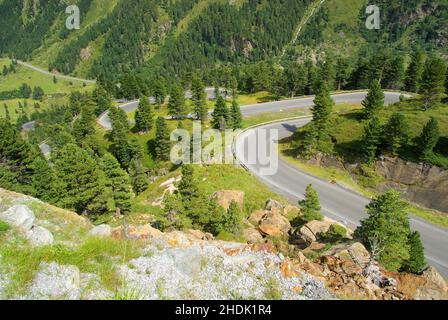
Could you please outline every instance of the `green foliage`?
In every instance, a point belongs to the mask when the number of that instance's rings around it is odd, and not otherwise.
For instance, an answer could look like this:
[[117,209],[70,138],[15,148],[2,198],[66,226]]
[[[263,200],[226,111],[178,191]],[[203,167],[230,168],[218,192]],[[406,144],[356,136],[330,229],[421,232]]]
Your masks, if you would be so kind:
[[433,150],[439,140],[440,132],[437,119],[436,120],[433,116],[427,124],[426,124],[417,140],[418,145],[417,145],[419,156],[421,160],[426,160],[430,158],[433,153]]
[[185,103],[185,94],[183,89],[178,83],[174,84],[170,93],[170,95],[168,105],[168,113],[174,118],[179,119],[183,118],[187,115],[187,111]]
[[166,120],[162,117],[158,117],[156,121],[156,132],[154,142],[154,148],[155,158],[160,161],[167,161],[169,160],[171,145],[170,140],[170,136],[167,125]]
[[136,194],[139,194],[146,190],[149,185],[148,177],[145,169],[140,159],[136,158],[135,158],[131,161],[129,169],[129,175],[131,180],[132,188]]
[[412,54],[412,59],[410,64],[406,72],[405,89],[406,91],[415,93],[419,92],[423,71],[424,70],[426,55],[421,51],[417,51]]
[[420,238],[420,232],[416,231],[409,234],[409,242],[410,250],[409,252],[410,256],[408,261],[406,261],[403,267],[404,271],[413,273],[420,274],[425,267],[426,263],[424,252],[424,248],[422,242]]
[[110,94],[106,91],[104,87],[100,85],[97,85],[93,91],[92,96],[94,101],[96,105],[95,113],[98,115],[110,109],[112,104],[112,100]]
[[359,238],[371,251],[376,259],[389,270],[396,271],[400,269],[409,258],[409,251],[410,247],[408,241],[410,229],[407,211],[407,203],[401,199],[400,194],[396,191],[390,190],[385,193],[373,199],[370,204],[366,207],[369,217],[361,222],[361,226],[355,230],[355,237]]
[[322,82],[319,88],[314,101],[314,105],[312,108],[313,121],[313,125],[316,130],[318,140],[323,140],[328,137],[329,123],[330,117],[332,113],[332,109],[334,105],[334,102],[331,97],[326,82]]
[[131,212],[131,200],[132,196],[131,191],[131,184],[129,176],[126,171],[123,170],[118,162],[114,156],[108,153],[107,153],[101,158],[100,167],[104,172],[108,180],[107,181],[106,186],[112,190],[112,195],[115,203],[115,207],[118,213],[125,214]]
[[226,213],[223,218],[222,227],[222,231],[224,231],[232,234],[237,236],[241,234],[243,226],[242,225],[242,214],[241,209],[238,203],[234,201],[232,201]]
[[323,235],[323,239],[325,242],[336,243],[337,243],[347,238],[347,229],[344,227],[340,225],[336,224],[332,224],[327,232]]
[[371,164],[375,159],[382,141],[383,129],[379,119],[375,114],[372,117],[365,126],[363,136],[361,142],[362,154],[363,158],[366,163]]
[[38,198],[45,202],[48,202],[54,204],[58,204],[61,197],[60,191],[61,183],[57,177],[56,173],[52,167],[50,167],[46,160],[41,157],[37,157],[32,164],[33,171],[34,173],[32,177],[32,185],[36,195]]
[[384,94],[378,81],[373,81],[369,91],[366,98],[365,99],[362,103],[362,104],[364,108],[364,115],[365,119],[370,119],[382,109],[384,105]]
[[232,129],[236,130],[242,128],[242,116],[240,107],[235,99],[232,102],[231,108],[230,111],[230,121]]
[[29,143],[23,140],[18,130],[11,124],[5,120],[0,119],[0,185],[1,187],[9,190],[31,194],[35,194],[32,187],[33,165],[33,160],[39,156]]
[[0,236],[3,232],[4,233],[10,229],[9,223],[8,225],[6,222],[0,220]]
[[227,128],[229,117],[229,115],[227,107],[226,102],[223,97],[219,95],[216,102],[214,112],[213,110],[211,124],[214,129],[224,130]]
[[142,96],[140,99],[139,103],[138,108],[135,114],[135,131],[140,132],[147,132],[151,130],[153,126],[154,116],[152,109],[147,96]]
[[208,116],[207,103],[207,96],[205,90],[205,86],[197,74],[192,81],[191,89],[192,95],[192,99],[194,106],[194,112],[196,116],[196,119],[201,120],[202,124],[206,121]]
[[424,103],[424,111],[437,105],[440,101],[445,90],[444,86],[445,82],[446,72],[447,67],[445,62],[440,58],[432,57],[427,59],[423,73],[421,78],[420,89],[420,93],[422,94]]
[[383,142],[383,148],[388,152],[395,156],[397,156],[400,150],[404,147],[409,143],[409,133],[410,129],[408,124],[404,115],[400,113],[394,113],[386,125],[384,129]]
[[94,159],[90,156],[88,152],[72,144],[68,144],[58,151],[54,158],[55,169],[59,179],[63,183],[60,189],[60,193],[62,197],[61,202],[65,208],[71,209],[81,214],[101,214],[109,212],[113,209],[113,203],[111,203],[112,195],[112,190],[107,187],[107,179],[104,173],[98,166]]
[[308,185],[306,189],[305,200],[300,201],[299,204],[301,208],[301,211],[303,215],[303,221],[308,222],[315,220],[323,220],[323,216],[321,212],[321,208],[318,194],[316,190],[311,186],[313,185]]

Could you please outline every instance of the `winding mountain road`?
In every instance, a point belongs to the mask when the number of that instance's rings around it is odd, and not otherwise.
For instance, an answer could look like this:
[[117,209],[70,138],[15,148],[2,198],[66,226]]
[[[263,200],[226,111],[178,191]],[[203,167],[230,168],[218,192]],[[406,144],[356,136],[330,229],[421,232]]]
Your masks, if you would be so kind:
[[[278,129],[279,139],[285,138],[293,134],[298,128],[307,124],[311,119],[307,118],[283,120],[248,129],[239,135],[235,142],[235,156],[238,162],[275,192],[285,197],[294,203],[303,198],[307,184],[312,184],[319,193],[324,214],[353,228],[359,225],[360,221],[367,217],[365,207],[370,200],[339,185],[325,181],[303,172],[284,160],[279,159],[278,170],[275,175],[268,176],[260,174],[260,170],[264,166],[259,163],[251,164],[247,161],[249,154],[249,145],[248,141],[262,129]],[[436,226],[417,217],[412,216],[410,220],[412,228],[420,232],[425,248],[425,252],[428,262],[439,270],[444,276],[448,276],[448,230]],[[313,106],[314,96],[295,99],[242,106],[241,111],[244,117],[268,113],[276,113],[284,111],[307,108]],[[367,92],[360,92],[344,93],[331,95],[336,104],[345,103],[359,104],[366,96]],[[111,122],[108,116],[108,112],[104,112],[97,120],[100,125],[107,129],[111,129]],[[385,105],[399,101],[400,93],[392,92],[385,92]],[[126,112],[133,112],[138,106],[138,101],[133,101],[119,106]],[[207,94],[210,99],[214,98],[214,88],[207,88]],[[276,149],[269,152],[278,152]],[[268,140],[264,145],[268,145]]]
[[[312,184],[320,195],[322,208],[325,215],[341,222],[353,228],[359,225],[361,220],[367,217],[365,206],[369,203],[369,199],[339,185],[325,181],[303,172],[283,159],[279,158],[278,169],[276,175],[261,175],[261,169],[266,166],[259,163],[252,164],[249,160],[249,141],[256,141],[256,137],[260,137],[259,130],[278,130],[278,139],[283,139],[293,134],[297,128],[304,126],[312,120],[307,118],[284,120],[248,129],[238,136],[235,143],[235,156],[240,163],[273,191],[285,197],[294,203],[302,199],[307,185]],[[429,263],[438,269],[444,276],[448,276],[448,230],[441,228],[412,215],[410,219],[412,229],[420,231],[425,250],[426,257]],[[241,107],[244,116],[275,111],[309,107],[313,105],[313,97],[298,99]],[[337,103],[359,103],[365,98],[366,92],[333,95],[333,100]],[[385,97],[385,105],[399,101],[400,93],[386,92]],[[269,145],[268,139],[264,144]],[[278,152],[276,149],[269,152]]]

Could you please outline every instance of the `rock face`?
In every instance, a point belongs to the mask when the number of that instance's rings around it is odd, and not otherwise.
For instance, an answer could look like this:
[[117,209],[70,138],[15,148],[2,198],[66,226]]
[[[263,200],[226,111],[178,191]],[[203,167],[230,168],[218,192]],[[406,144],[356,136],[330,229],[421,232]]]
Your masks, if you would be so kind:
[[[448,213],[448,198],[447,194],[448,186],[448,171],[435,166],[425,164],[406,161],[399,158],[384,157],[375,163],[375,170],[383,176],[385,180],[377,188],[380,192],[390,188],[398,190],[406,199],[429,208]],[[309,161],[310,164],[327,167],[332,167],[342,170],[346,170],[352,174],[356,174],[359,164],[354,164],[344,163],[341,159],[331,156],[322,154],[318,154]]]
[[316,299],[328,299],[332,298],[322,281],[315,279],[305,272],[293,272],[286,274],[288,265],[277,254],[251,250],[249,246],[234,243],[214,241],[210,242],[193,242],[187,247],[176,247],[166,242],[162,249],[150,244],[146,249],[152,255],[142,256],[121,267],[120,274],[129,287],[139,293],[141,299],[204,299],[262,299],[295,299],[299,300]]
[[29,231],[32,227],[34,223],[35,219],[34,213],[25,205],[17,205],[12,207],[6,211],[0,214],[0,220],[4,221],[10,225],[18,228],[23,231]]
[[378,161],[375,166],[377,171],[385,177],[386,181],[380,186],[380,190],[392,187],[400,191],[406,199],[417,203],[429,208],[435,209],[444,212],[448,212],[448,170],[444,170],[440,168],[420,163],[407,162],[398,158],[385,158],[381,161]]
[[80,299],[80,273],[78,268],[74,266],[61,266],[55,263],[42,263],[40,269],[37,273],[32,284],[29,288],[29,295],[27,298],[31,300],[44,300],[53,299],[75,300]]
[[232,201],[234,201],[241,207],[239,208],[243,208],[244,202],[244,193],[243,191],[233,190],[222,190],[216,192],[212,195],[212,199],[213,199],[221,206],[225,209],[227,210],[229,207]]
[[38,226],[34,226],[26,233],[26,237],[29,242],[31,246],[36,247],[42,246],[49,245],[53,244],[54,240],[54,238],[51,232],[46,229],[46,228]]

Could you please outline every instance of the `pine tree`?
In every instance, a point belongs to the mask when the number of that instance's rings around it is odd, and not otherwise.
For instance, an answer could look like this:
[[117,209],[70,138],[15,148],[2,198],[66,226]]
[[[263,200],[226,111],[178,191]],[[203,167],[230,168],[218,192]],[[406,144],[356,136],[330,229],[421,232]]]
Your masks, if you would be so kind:
[[101,158],[100,167],[106,175],[108,181],[106,186],[112,190],[112,194],[115,204],[117,214],[125,214],[131,212],[131,200],[132,196],[131,191],[131,184],[130,179],[128,173],[121,168],[120,165],[114,156],[109,153],[107,153]]
[[321,208],[318,194],[311,184],[306,187],[305,200],[300,201],[299,204],[301,208],[304,221],[309,222],[315,220],[323,220],[323,216],[321,212]]
[[167,91],[164,79],[162,78],[158,78],[155,82],[153,90],[153,93],[155,100],[157,108],[160,108],[163,103],[164,103],[166,96],[166,91]]
[[430,121],[426,124],[417,140],[418,143],[417,148],[419,155],[420,160],[428,160],[432,156],[434,147],[437,145],[440,135],[440,131],[437,119],[433,117],[431,117]]
[[194,177],[194,170],[192,165],[182,165],[182,178],[178,186],[178,190],[185,208],[189,208],[191,203],[194,199],[198,197],[199,191],[197,184]]
[[39,156],[35,158],[32,164],[33,173],[32,180],[32,184],[34,192],[36,197],[45,202],[58,205],[61,197],[60,190],[62,186],[61,182],[59,181],[53,168],[49,166],[46,160],[43,157]]
[[42,88],[38,86],[36,86],[35,88],[34,86],[33,93],[33,99],[35,100],[42,101],[42,100],[44,96],[44,92]]
[[362,153],[365,163],[371,164],[375,159],[382,141],[383,129],[378,117],[375,115],[373,115],[370,121],[365,125],[362,139],[361,144]]
[[73,127],[73,134],[76,138],[78,142],[82,142],[86,137],[95,133],[95,126],[94,128],[96,117],[92,105],[88,103],[91,100],[87,101],[82,108],[80,117],[74,122]]
[[104,112],[110,108],[112,104],[112,100],[111,97],[104,87],[98,84],[92,94],[93,98],[94,102],[95,100],[96,107],[95,111],[96,115],[99,115]]
[[242,223],[242,214],[241,209],[238,203],[233,200],[232,200],[226,213],[223,218],[222,227],[223,230],[230,233],[234,235],[240,235],[242,231],[243,228]]
[[154,115],[148,98],[144,96],[143,95],[140,99],[139,103],[138,108],[135,114],[135,128],[136,132],[149,132],[152,128],[153,127]]
[[329,125],[330,118],[334,102],[331,97],[327,86],[325,82],[322,82],[320,86],[319,91],[314,100],[314,105],[312,108],[313,119],[312,121],[314,126],[317,131],[318,140],[322,140],[328,137]]
[[410,249],[408,237],[410,233],[409,219],[407,213],[407,203],[401,199],[400,194],[396,191],[391,189],[385,193],[373,199],[367,207],[366,206],[369,217],[361,222],[361,226],[356,229],[355,233],[355,237],[360,239],[367,248],[378,255],[375,258],[390,271],[396,271],[400,269],[410,257],[409,253]]
[[420,92],[423,97],[424,107],[423,105],[425,111],[433,107],[439,103],[445,90],[444,86],[445,82],[446,65],[444,61],[440,58],[434,58],[436,57],[427,59],[425,66],[422,76],[420,86]]
[[179,84],[175,84],[172,88],[169,99],[168,106],[168,113],[174,118],[179,119],[183,118],[187,115],[187,111],[185,103],[185,95],[184,91],[180,85]]
[[155,156],[157,160],[162,161],[168,161],[170,156],[171,143],[170,142],[170,137],[166,121],[163,117],[159,117],[156,122],[156,131],[154,143],[155,152]]
[[242,127],[242,116],[240,107],[237,102],[236,99],[233,99],[232,104],[230,111],[230,117],[231,125],[234,130],[241,129]]
[[362,101],[362,106],[364,107],[363,114],[364,112],[364,117],[365,119],[369,119],[373,117],[373,115],[377,113],[384,105],[384,94],[381,88],[379,81],[373,81],[370,89],[368,93],[366,98]]
[[57,80],[56,76],[53,76],[53,83],[56,84],[57,84],[58,80]]
[[424,68],[425,55],[422,51],[418,51],[413,53],[411,62],[406,72],[405,87],[405,91],[411,92],[418,93],[421,81]]
[[410,255],[409,260],[405,262],[403,269],[404,271],[416,274],[420,274],[427,264],[424,253],[424,248],[420,237],[420,233],[417,231],[410,233],[409,238],[409,245],[410,249],[409,254]]
[[131,180],[132,187],[135,193],[139,194],[147,189],[149,185],[148,177],[145,169],[140,159],[133,159],[130,164],[129,173]]
[[409,127],[407,123],[404,115],[400,113],[394,113],[386,125],[384,130],[383,145],[384,149],[388,152],[395,156],[399,154],[398,153],[409,141]]
[[229,117],[227,108],[226,103],[224,99],[221,95],[219,95],[216,102],[214,112],[213,110],[211,124],[214,129],[225,130],[227,126],[227,122]]
[[193,78],[191,90],[192,92],[192,99],[194,106],[194,112],[196,116],[196,119],[201,120],[202,124],[206,121],[208,116],[207,103],[207,96],[205,90],[205,85],[197,75]]
[[126,113],[123,109],[118,107],[113,106],[109,108],[109,117],[111,121],[112,129],[111,136],[113,141],[118,136],[126,135],[129,132],[130,128],[129,122]]
[[0,118],[0,187],[13,191],[21,192],[29,194],[34,194],[34,191],[32,187],[33,166],[32,166],[34,159],[38,157],[37,151],[33,149],[27,141],[23,140],[17,128],[6,120]]
[[64,207],[71,209],[81,214],[100,214],[110,212],[113,208],[113,203],[111,203],[112,195],[112,191],[107,186],[107,180],[103,171],[99,169],[98,165],[88,152],[73,144],[68,144],[58,151],[55,157],[55,170],[64,187],[60,191],[62,197],[61,201]]

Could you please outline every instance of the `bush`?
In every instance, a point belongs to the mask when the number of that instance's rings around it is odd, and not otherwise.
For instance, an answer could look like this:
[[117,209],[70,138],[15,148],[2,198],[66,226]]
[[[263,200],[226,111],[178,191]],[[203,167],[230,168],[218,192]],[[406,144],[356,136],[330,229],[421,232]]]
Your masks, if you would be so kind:
[[347,234],[347,230],[346,228],[342,226],[337,224],[332,224],[334,225],[331,225],[327,233],[325,233],[322,237],[324,241],[334,243],[338,242],[346,238]]
[[9,224],[5,223],[7,222],[0,221],[0,233],[2,233],[8,231],[10,228]]

